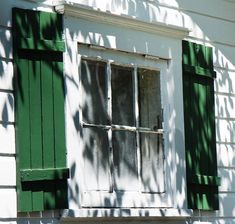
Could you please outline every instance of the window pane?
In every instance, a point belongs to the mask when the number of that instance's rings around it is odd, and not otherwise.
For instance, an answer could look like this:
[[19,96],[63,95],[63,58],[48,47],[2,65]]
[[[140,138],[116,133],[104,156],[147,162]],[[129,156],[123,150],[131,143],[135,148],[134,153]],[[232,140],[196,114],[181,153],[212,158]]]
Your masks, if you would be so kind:
[[114,189],[117,190],[128,190],[126,191],[138,190],[138,172],[137,165],[136,142],[136,134],[132,132],[120,131],[113,131],[112,139],[113,141],[113,148],[114,170]]
[[109,146],[108,135],[106,131],[99,128],[83,128],[83,146],[84,168],[84,172],[86,173],[85,178],[85,189],[88,190],[106,190],[106,191],[110,190],[110,175],[109,152]]
[[133,95],[133,87],[132,72],[130,69],[118,66],[113,66],[112,69],[112,122],[113,124],[126,125],[133,126],[134,124],[134,116]]
[[81,73],[82,95],[82,105],[83,121],[88,123],[97,124],[108,124],[107,103],[107,96],[105,64],[106,63],[84,60],[83,59],[81,66]]
[[[142,190],[145,192],[163,192],[164,190],[163,150],[163,142],[162,135],[144,133],[140,133],[141,164],[142,164],[141,170],[142,180]],[[145,127],[153,129],[157,129],[162,128],[162,120],[160,86],[160,76],[159,72],[150,70],[142,69],[138,69],[139,95],[140,124],[141,127]]]
[[164,190],[164,174],[163,153],[163,142],[162,135],[151,134],[141,133],[140,136],[141,157],[142,165],[141,171],[142,179],[142,190],[145,192],[163,192]]
[[139,94],[140,126],[142,127],[146,127],[154,129],[162,128],[161,109],[161,105],[160,84],[160,76],[159,72],[143,69],[139,69],[138,72],[139,90]]

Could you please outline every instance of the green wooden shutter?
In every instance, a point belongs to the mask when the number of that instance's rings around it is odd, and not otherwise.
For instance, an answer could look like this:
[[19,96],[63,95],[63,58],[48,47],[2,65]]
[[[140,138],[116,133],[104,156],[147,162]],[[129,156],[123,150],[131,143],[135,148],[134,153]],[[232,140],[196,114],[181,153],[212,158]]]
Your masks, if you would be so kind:
[[212,48],[190,42],[183,41],[183,83],[184,105],[185,140],[186,154],[187,178],[187,195],[189,208],[196,209],[215,210],[219,208],[218,197],[218,185],[220,185],[220,179],[217,175],[216,143],[215,130],[214,99],[214,78],[217,76],[213,69]]
[[65,128],[64,121],[64,93],[63,70],[63,59],[64,43],[62,40],[62,15],[51,13],[13,8],[13,28],[14,62],[15,70],[14,74],[15,94],[16,128],[17,168],[18,211],[40,211],[48,209],[52,209],[67,208],[67,179],[69,176],[69,171],[66,167]]

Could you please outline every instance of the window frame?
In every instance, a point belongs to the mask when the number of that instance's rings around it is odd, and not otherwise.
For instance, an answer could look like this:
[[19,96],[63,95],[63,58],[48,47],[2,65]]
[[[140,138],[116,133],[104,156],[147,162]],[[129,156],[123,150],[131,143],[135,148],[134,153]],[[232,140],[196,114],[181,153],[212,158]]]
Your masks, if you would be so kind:
[[[144,69],[156,71],[160,73],[160,83],[161,105],[163,112],[163,120],[162,129],[152,132],[153,133],[162,134],[163,136],[164,145],[163,154],[168,155],[169,150],[167,134],[168,136],[168,129],[167,122],[163,122],[168,118],[168,105],[166,105],[167,93],[163,89],[164,84],[166,84],[167,76],[168,60],[153,58],[148,58],[143,55],[122,52],[111,49],[105,49],[94,48],[90,45],[78,44],[79,85],[79,90],[81,87],[81,80],[80,76],[81,72],[81,63],[82,59],[94,61],[103,62],[107,64],[106,71],[108,74],[108,81],[110,85],[108,85],[108,98],[111,93],[111,65],[119,66],[133,69],[132,75],[134,83],[134,96],[135,102],[134,111],[136,124],[132,131],[138,133],[136,128],[139,124],[136,118],[139,114],[138,103],[138,85],[137,81],[138,77],[138,69]],[[165,155],[164,157],[164,192],[152,193],[145,193],[144,191],[134,192],[129,192],[125,193],[123,205],[113,206],[116,207],[138,207],[172,207],[173,202],[172,199],[173,189],[172,184],[170,187],[169,181],[166,181],[170,173],[170,167],[166,162]],[[109,197],[111,202],[118,200],[118,193],[114,191],[106,192],[89,192],[84,189],[84,177],[81,189],[82,195],[82,201],[81,203],[82,207],[104,207],[103,199]],[[123,125],[100,125],[103,128],[110,129],[115,128],[118,130],[122,129],[124,130],[130,128]],[[82,113],[82,108],[79,102],[80,114],[80,127],[83,128],[83,126],[92,127],[93,125],[88,124],[83,122]],[[138,144],[137,146],[137,151],[138,163],[140,163],[140,149]],[[137,198],[137,201],[130,202],[133,198]],[[111,108],[108,108],[109,115],[111,115]],[[138,174],[141,180],[141,174],[139,169]],[[141,131],[151,132],[150,130],[143,130]],[[148,203],[153,199],[154,203]],[[99,125],[95,125],[93,127],[98,127]],[[140,168],[140,164],[138,164],[138,169]],[[139,181],[139,185],[141,186],[141,181]],[[109,105],[113,105],[111,101]]]

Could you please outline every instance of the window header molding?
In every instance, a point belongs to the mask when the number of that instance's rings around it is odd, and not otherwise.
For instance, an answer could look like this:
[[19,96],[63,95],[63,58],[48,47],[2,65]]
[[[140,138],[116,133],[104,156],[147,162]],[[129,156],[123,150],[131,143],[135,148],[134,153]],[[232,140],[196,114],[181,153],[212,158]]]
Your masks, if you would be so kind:
[[54,6],[57,12],[64,13],[67,15],[92,21],[96,21],[107,24],[115,26],[121,26],[127,28],[134,29],[139,31],[161,35],[176,38],[182,39],[189,35],[189,31],[188,29],[172,25],[168,25],[163,23],[157,22],[152,22],[142,21],[138,19],[125,15],[121,15],[113,14],[110,12],[106,12],[100,11],[96,9],[79,4],[73,3],[68,2],[70,1],[65,0],[63,5]]

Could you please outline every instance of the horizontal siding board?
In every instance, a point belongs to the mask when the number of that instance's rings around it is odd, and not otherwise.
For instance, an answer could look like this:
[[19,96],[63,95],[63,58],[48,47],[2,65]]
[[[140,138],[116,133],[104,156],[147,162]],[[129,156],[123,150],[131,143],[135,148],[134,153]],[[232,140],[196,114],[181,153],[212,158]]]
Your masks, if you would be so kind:
[[218,215],[226,217],[226,216],[230,217],[235,216],[235,202],[234,204],[235,198],[235,193],[221,193],[219,194],[219,198],[220,204],[219,213]]
[[10,124],[11,125],[4,124],[0,124],[0,142],[1,146],[0,149],[0,154],[15,154],[15,130],[14,125]]
[[0,186],[16,186],[16,167],[15,158],[13,157],[1,157],[0,155]]
[[[1,3],[0,14],[0,25],[3,26],[11,27],[12,25],[12,13],[11,15],[12,9],[13,7],[26,8],[36,8],[41,6],[38,4],[32,3],[34,2],[25,1],[19,0],[21,1],[12,0],[8,0],[10,1],[4,1]],[[46,9],[45,5],[44,6],[45,8],[43,9]]]
[[220,117],[218,118],[223,118],[234,119],[235,117],[235,95],[221,95],[218,93],[216,93],[215,96],[215,116]]
[[[0,57],[8,59],[12,59],[13,58],[12,49],[12,38],[11,31],[9,29],[3,28],[0,27]],[[2,9],[1,7],[0,12]]]
[[216,119],[216,141],[219,142],[235,143],[235,131],[234,133],[235,127],[235,121],[231,120],[226,120]]
[[221,178],[221,184],[219,188],[219,191],[222,192],[235,192],[235,168],[221,168],[221,166],[218,170],[218,176],[222,177]]
[[215,67],[220,68],[226,69],[229,70],[235,70],[235,66],[234,61],[235,61],[235,57],[234,50],[235,52],[235,48],[234,44],[233,46],[225,43],[225,44],[216,43],[212,42],[209,41],[214,48],[213,55],[214,53],[213,59],[214,57],[214,61],[213,62]]
[[[235,14],[234,16],[235,5],[232,3],[226,1],[218,0],[206,0],[208,1],[200,0],[195,1],[181,0],[177,0],[177,5],[175,6],[183,9],[186,10],[194,11],[192,12],[203,14],[210,16],[215,16],[225,20],[231,20],[235,21]],[[164,0],[160,2],[166,2],[170,2],[166,0]],[[214,5],[213,6],[213,7],[210,6]],[[172,4],[170,1],[171,4],[172,6]]]
[[[234,28],[234,23],[229,22],[220,20],[220,19],[203,16],[188,12],[184,17],[185,21],[185,27],[189,28],[193,32],[190,32],[190,37],[192,37],[204,40],[209,40],[215,42],[215,41],[232,45],[235,45],[235,41],[233,37],[234,35],[234,31],[233,26]],[[214,24],[216,24],[216,26],[220,28],[220,32],[217,31],[219,30],[214,28]]]
[[5,90],[13,90],[13,63],[10,61],[8,61],[0,60],[0,89]]
[[13,93],[3,92],[0,91],[0,121],[5,123],[10,122],[14,122],[14,100]]
[[[217,76],[214,83],[215,89],[216,92],[219,93],[230,95],[235,95],[235,71],[230,71],[226,69],[216,69],[216,74]],[[235,53],[235,48],[234,51]],[[235,61],[235,58],[234,59]]]
[[218,144],[217,142],[217,160],[218,166],[229,167],[235,167],[235,144],[223,144],[225,143]]
[[16,210],[16,190],[14,189],[0,189],[0,196],[1,200],[0,207],[0,218],[4,218],[11,217],[9,218],[16,217],[17,217]]

